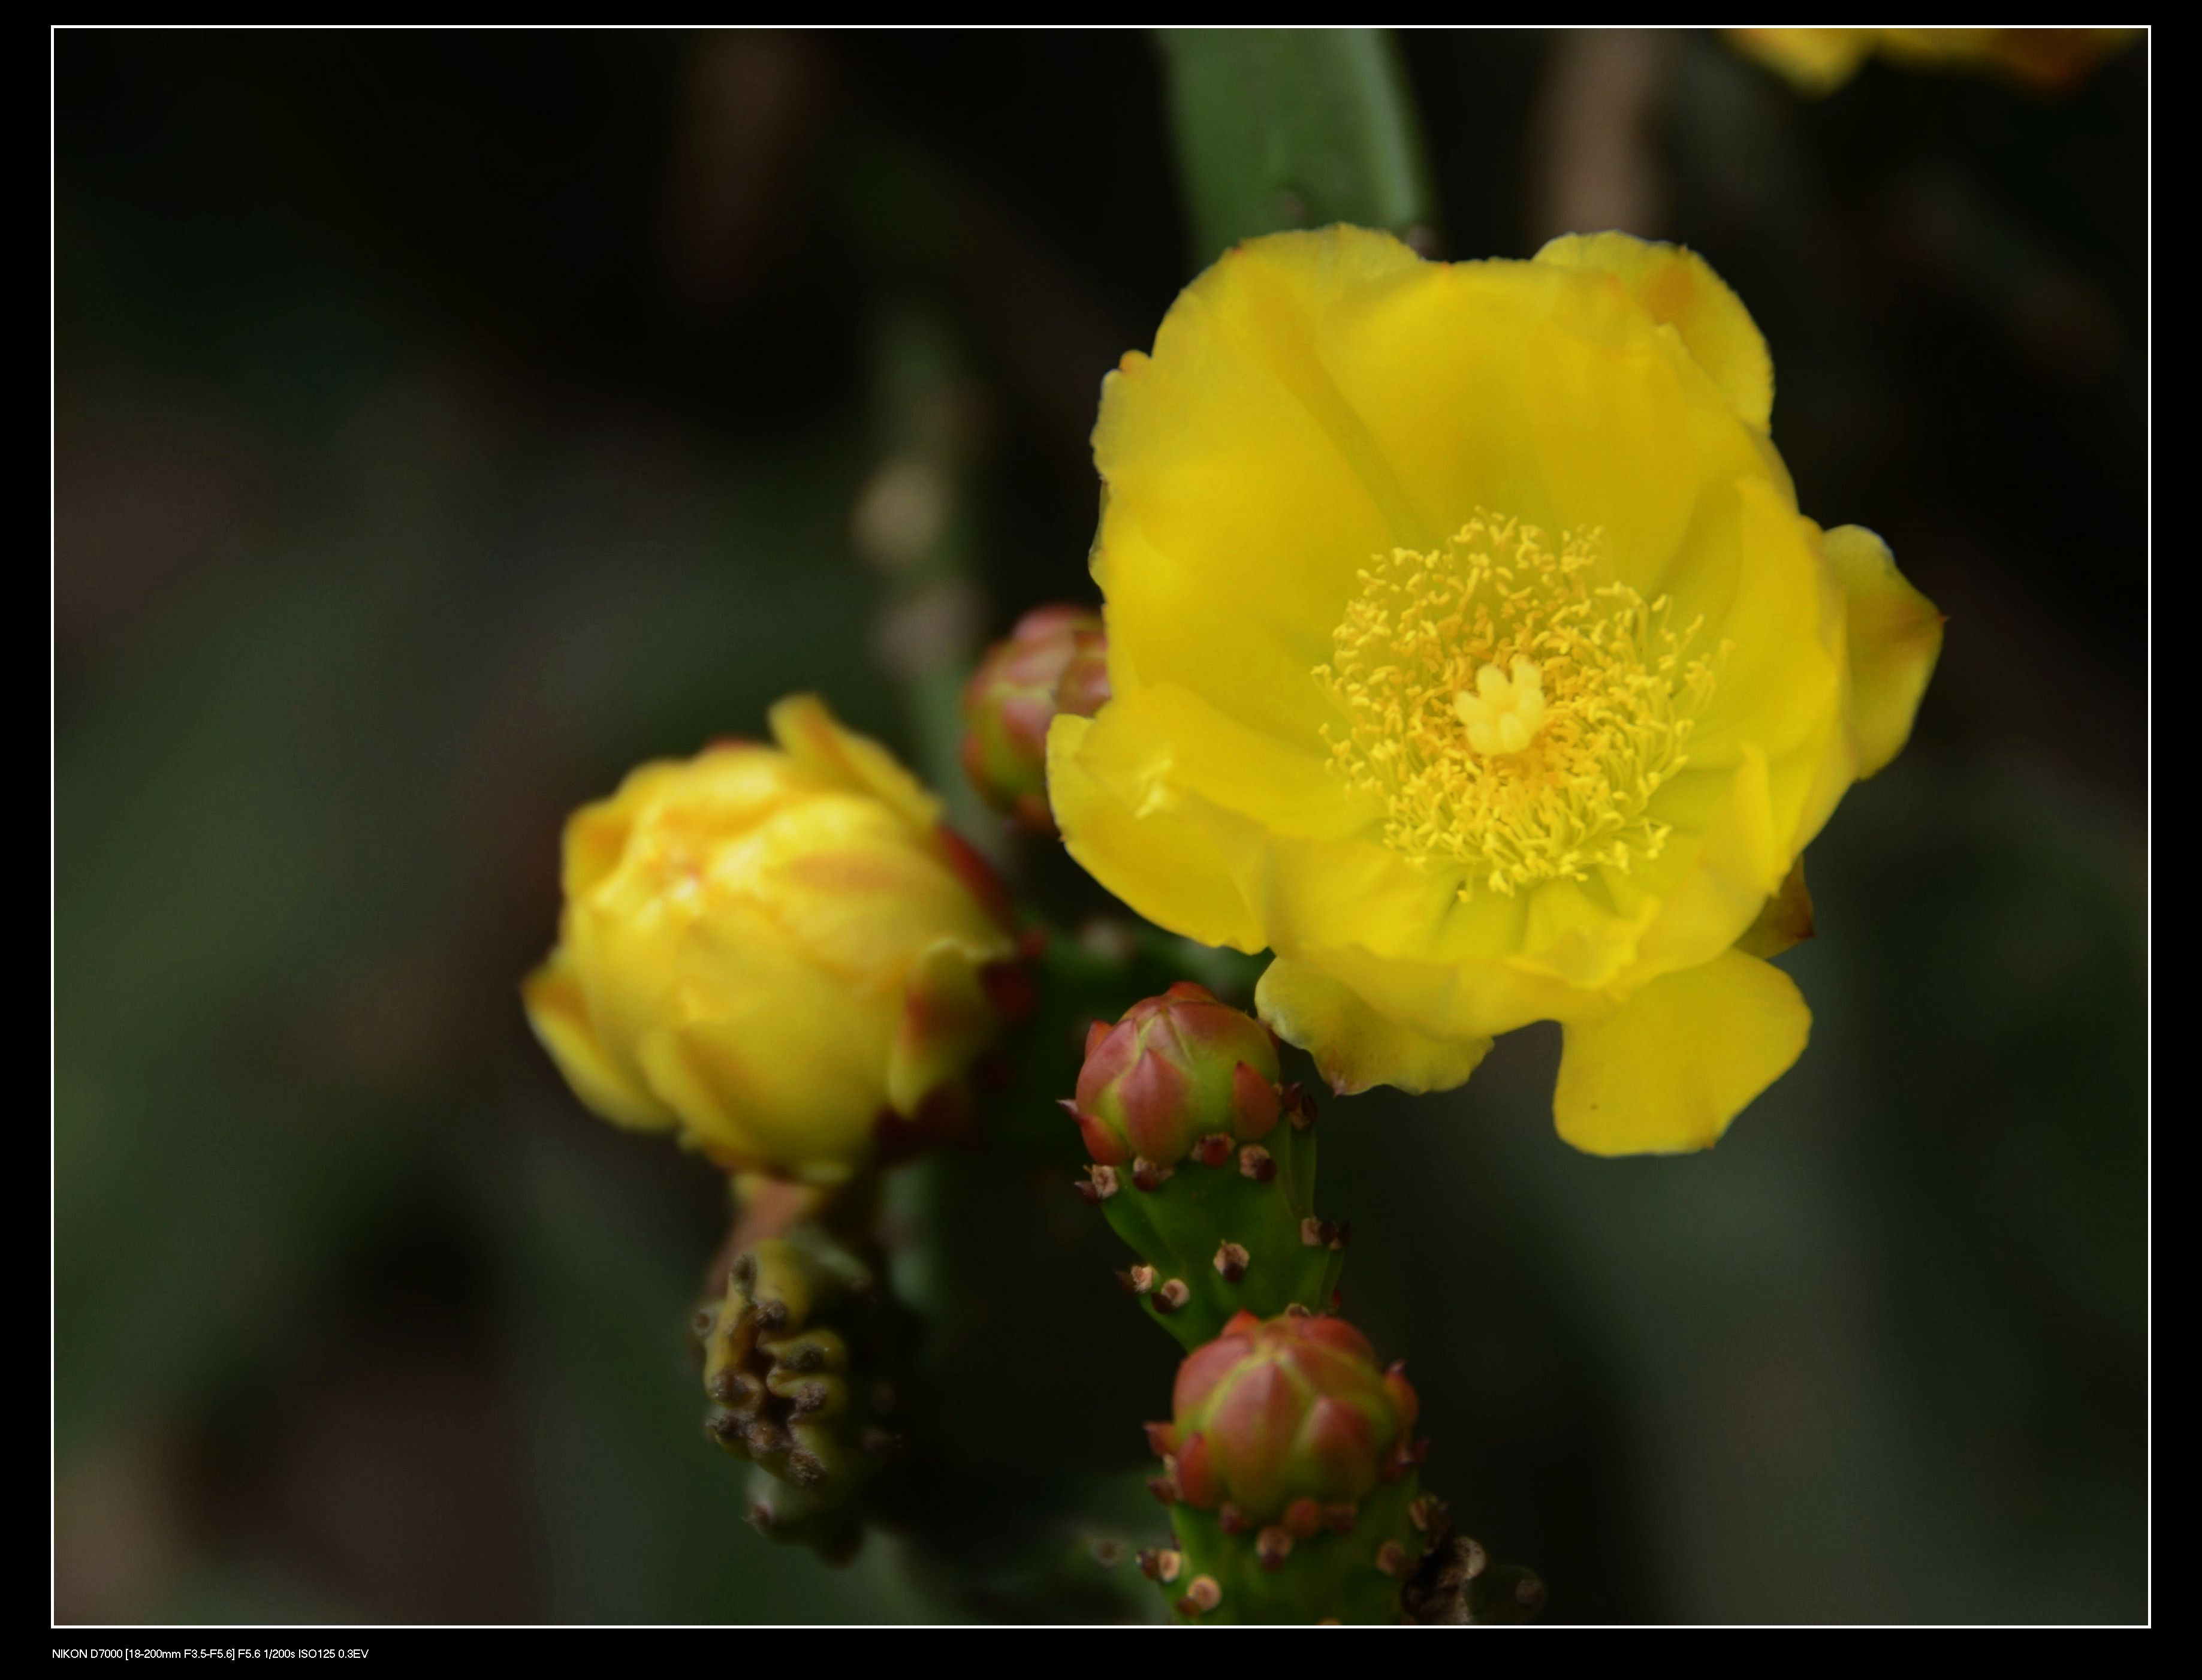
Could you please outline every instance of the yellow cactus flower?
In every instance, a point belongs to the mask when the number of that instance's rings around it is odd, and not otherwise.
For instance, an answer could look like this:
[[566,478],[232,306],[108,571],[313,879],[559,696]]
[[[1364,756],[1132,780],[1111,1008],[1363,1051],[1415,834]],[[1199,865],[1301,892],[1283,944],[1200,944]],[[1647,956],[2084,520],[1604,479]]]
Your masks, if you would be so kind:
[[1263,1018],[1314,1056],[1334,1088],[1447,1089],[1465,1081],[1498,1032],[1549,1018],[1564,1029],[1555,1117],[1570,1143],[1603,1154],[1703,1148],[1801,1052],[1810,1016],[1793,981],[1763,959],[1810,924],[1798,858],[1854,779],[1876,772],[1902,747],[1940,646],[1941,621],[1870,532],[1805,519],[1769,434],[1772,364],[1744,305],[1698,256],[1616,233],[1557,239],[1530,262],[1428,262],[1388,235],[1341,227],[1251,240],[1224,256],[1176,300],[1148,355],[1131,353],[1106,380],[1093,446],[1105,493],[1092,567],[1104,595],[1112,700],[1092,718],[1058,716],[1049,734],[1050,799],[1069,851],[1102,883],[1150,919],[1198,941],[1275,955],[1257,992]]
[[1877,54],[1911,68],[1971,70],[1999,74],[2039,91],[2059,91],[2078,84],[2105,59],[2137,38],[2141,31],[2133,27],[2028,28],[2025,27],[1753,27],[1729,29],[1726,35],[1740,50],[1782,74],[1802,91],[1820,96],[1847,84],[1869,57]]
[[969,1066],[993,1038],[1009,989],[993,984],[1014,953],[1007,907],[986,865],[939,822],[939,805],[880,746],[843,728],[815,697],[783,699],[770,713],[777,745],[721,744],[687,761],[645,763],[609,799],[580,808],[565,828],[560,943],[522,987],[530,1023],[579,1097],[600,1116],[629,1128],[674,1130],[728,1170],[757,1169],[816,1183],[836,1182],[886,1148],[890,1153],[960,1124]]

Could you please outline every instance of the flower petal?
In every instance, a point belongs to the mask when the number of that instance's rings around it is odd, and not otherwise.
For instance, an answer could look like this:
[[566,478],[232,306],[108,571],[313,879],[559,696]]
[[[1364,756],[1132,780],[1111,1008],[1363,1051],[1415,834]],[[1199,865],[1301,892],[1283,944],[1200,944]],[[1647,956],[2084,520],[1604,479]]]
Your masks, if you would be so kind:
[[1722,398],[1613,281],[1548,265],[1498,261],[1428,265],[1339,314],[1335,341],[1326,351],[1341,393],[1380,444],[1423,522],[1404,545],[1428,551],[1483,510],[1540,527],[1549,534],[1598,528],[1619,577],[1656,593],[1704,485],[1758,469],[1757,454]]
[[1852,726],[1858,748],[1858,775],[1869,778],[1893,759],[1909,738],[1916,713],[1940,651],[1945,619],[1937,609],[1900,575],[1885,541],[1863,527],[1843,526],[1825,532],[1822,551],[1843,590],[1846,607]]
[[679,785],[689,769],[676,761],[652,761],[629,772],[611,798],[581,806],[568,820],[562,839],[562,887],[568,901],[583,895],[613,870],[620,862],[638,816],[660,793]]
[[1464,1083],[1492,1046],[1489,1037],[1449,1042],[1428,1037],[1378,1014],[1345,985],[1300,964],[1281,958],[1271,964],[1257,985],[1257,1007],[1262,1019],[1286,1040],[1310,1051],[1332,1089],[1343,1096],[1385,1083],[1410,1093],[1446,1090]]
[[904,1118],[916,1118],[927,1096],[967,1069],[992,1036],[998,1023],[970,956],[958,941],[945,939],[927,949],[913,966],[906,983],[904,1007],[887,1064],[886,1092],[890,1104]]
[[1706,964],[1654,980],[1610,1016],[1566,1023],[1553,1111],[1561,1137],[1579,1149],[1602,1155],[1693,1151],[1716,1143],[1738,1113],[1793,1064],[1809,1036],[1810,1012],[1789,976],[1757,958],[1730,950]]
[[776,702],[768,713],[770,727],[780,746],[798,763],[833,779],[852,791],[874,794],[907,819],[915,827],[930,834],[940,816],[941,805],[880,744],[843,727],[817,695],[797,694]]
[[1746,54],[1787,78],[1799,91],[1814,97],[1829,93],[1850,80],[1873,50],[1875,31],[1853,27],[1732,27],[1724,32],[1728,39]]
[[1171,782],[1227,811],[1254,819],[1273,834],[1325,839],[1341,839],[1369,829],[1382,818],[1382,805],[1370,796],[1356,796],[1321,754],[1239,721],[1195,692],[1173,681],[1150,685],[1107,706],[1112,731],[1139,728],[1157,743],[1167,742]]
[[1727,807],[1705,832],[1689,867],[1666,893],[1634,953],[1635,962],[1618,983],[1633,986],[1658,975],[1696,968],[1733,944],[1752,923],[1770,893],[1777,890],[1788,862],[1776,832],[1764,757],[1756,746],[1746,746],[1733,778]]
[[910,967],[936,940],[951,939],[975,960],[1007,955],[1013,941],[937,850],[921,848],[895,813],[869,798],[830,793],[791,805],[749,834],[714,853],[705,878],[713,905],[748,903],[854,991],[899,987]]
[[1239,889],[1228,860],[1210,829],[1186,818],[1167,780],[1168,763],[1136,730],[1113,724],[1118,706],[1113,702],[1095,719],[1058,715],[1049,736],[1049,798],[1068,851],[1102,885],[1147,919],[1198,942],[1257,952],[1269,943],[1259,920]]
[[1535,262],[1612,274],[1658,323],[1673,327],[1694,360],[1717,384],[1740,418],[1762,433],[1769,428],[1774,391],[1773,366],[1764,339],[1739,297],[1699,255],[1681,246],[1640,239],[1622,232],[1565,235],[1548,242],[1536,255]]
[[1251,722],[1313,739],[1327,710],[1309,673],[1329,654],[1329,635],[1356,569],[1402,539],[1401,524],[1416,524],[1385,457],[1336,391],[1319,349],[1326,316],[1387,275],[1427,266],[1390,236],[1342,227],[1251,241],[1227,254],[1180,294],[1158,330],[1151,356],[1131,353],[1105,380],[1092,447],[1106,492],[1092,565],[1107,599],[1111,683],[1120,696],[1138,678],[1186,683]]
[[677,1124],[677,1117],[621,1068],[605,1051],[591,1019],[573,964],[562,948],[525,979],[521,996],[532,1028],[578,1096],[595,1113],[623,1126],[639,1129],[669,1129]]
[[1689,762],[1698,767],[1732,765],[1745,742],[1759,745],[1771,760],[1820,742],[1822,725],[1836,709],[1842,678],[1843,609],[1840,592],[1814,552],[1814,527],[1763,477],[1746,477],[1704,502],[1688,545],[1688,560],[1675,572],[1673,621],[1678,627],[1704,618],[1691,653],[1720,656],[1711,697],[1698,716],[1688,744]]
[[645,1032],[637,1052],[645,1078],[698,1138],[738,1162],[768,1163],[821,1182],[837,1179],[868,1153],[873,1124],[886,1100],[886,1072],[901,999],[856,999],[825,973],[764,944],[755,929],[715,928],[706,943],[714,946],[709,985],[689,990],[695,1013]]

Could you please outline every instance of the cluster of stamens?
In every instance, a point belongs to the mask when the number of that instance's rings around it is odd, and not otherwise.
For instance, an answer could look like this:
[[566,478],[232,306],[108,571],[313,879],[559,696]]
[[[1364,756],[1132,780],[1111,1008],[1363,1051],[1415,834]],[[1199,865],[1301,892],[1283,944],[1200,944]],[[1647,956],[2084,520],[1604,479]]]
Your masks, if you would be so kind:
[[1333,636],[1334,657],[1314,674],[1342,713],[1342,725],[1326,730],[1334,768],[1355,791],[1381,802],[1383,840],[1426,868],[1463,867],[1460,897],[1484,889],[1508,895],[1551,879],[1587,880],[1603,867],[1625,872],[1660,855],[1670,830],[1650,811],[1654,794],[1685,765],[1693,720],[1710,698],[1722,649],[1693,652],[1703,619],[1675,626],[1667,596],[1649,601],[1609,574],[1598,532],[1563,533],[1556,547],[1537,527],[1481,512],[1440,550],[1428,554],[1399,548],[1371,562]]

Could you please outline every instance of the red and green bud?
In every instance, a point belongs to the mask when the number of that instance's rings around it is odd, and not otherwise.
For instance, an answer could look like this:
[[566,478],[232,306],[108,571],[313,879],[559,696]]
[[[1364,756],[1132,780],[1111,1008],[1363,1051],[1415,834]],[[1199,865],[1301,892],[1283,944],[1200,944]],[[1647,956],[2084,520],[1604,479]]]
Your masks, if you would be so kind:
[[1209,1343],[1235,1313],[1271,1316],[1295,1306],[1312,1311],[1331,1301],[1349,1235],[1347,1228],[1317,1217],[1312,1201],[1316,1164],[1315,1106],[1297,1085],[1280,1088],[1277,1044],[1267,1029],[1194,983],[1182,982],[1133,1006],[1116,1024],[1094,1023],[1074,1099],[1065,1099],[1094,1164],[1080,1190],[1144,1263],[1119,1276],[1148,1312],[1188,1350]]
[[1380,1367],[1369,1342],[1345,1320],[1297,1310],[1265,1320],[1242,1311],[1180,1365],[1171,1422],[1147,1425],[1149,1446],[1163,1459],[1155,1492],[1171,1506],[1180,1574],[1209,1581],[1210,1592],[1173,1598],[1180,1615],[1192,1620],[1250,1622],[1389,1621],[1399,1618],[1402,1589],[1447,1528],[1444,1503],[1419,1490],[1417,1473],[1424,1447],[1413,1437],[1419,1402],[1399,1366]]
[[1282,1523],[1288,1531],[1324,1526],[1340,1507],[1355,1508],[1381,1483],[1395,1480],[1416,1461],[1411,1435],[1420,1406],[1400,1367],[1381,1368],[1366,1337],[1340,1317],[1291,1312],[1264,1322],[1243,1312],[1227,1323],[1221,1335],[1185,1359],[1176,1377],[1172,1424],[1150,1429],[1151,1444],[1169,1444],[1180,1498],[1200,1511],[1227,1512],[1226,1524]]
[[1098,627],[1078,634],[1073,651],[1057,681],[1055,698],[1057,712],[1092,718],[1113,696],[1108,671],[1106,636]]
[[1050,724],[1059,710],[1091,716],[1109,697],[1105,634],[1100,616],[1089,609],[1053,604],[1025,614],[1007,639],[991,647],[964,689],[963,706],[966,731],[961,752],[966,774],[980,795],[1036,834],[1055,832],[1045,790],[1045,743]]
[[1114,1027],[1095,1023],[1070,1108],[1095,1163],[1110,1167],[1140,1162],[1151,1170],[1172,1168],[1204,1145],[1217,1154],[1230,1144],[1257,1144],[1274,1130],[1281,1113],[1276,1042],[1265,1027],[1196,984],[1181,981],[1130,1009]]

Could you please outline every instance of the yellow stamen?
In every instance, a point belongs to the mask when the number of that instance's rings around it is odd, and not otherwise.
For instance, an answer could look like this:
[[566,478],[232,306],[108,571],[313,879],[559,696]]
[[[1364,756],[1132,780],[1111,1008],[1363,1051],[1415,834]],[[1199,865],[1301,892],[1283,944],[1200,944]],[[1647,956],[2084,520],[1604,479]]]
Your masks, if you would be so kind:
[[1660,854],[1669,829],[1649,814],[1653,794],[1683,767],[1692,721],[1713,691],[1715,660],[1688,652],[1699,623],[1672,627],[1666,598],[1646,604],[1632,587],[1610,579],[1596,533],[1563,533],[1556,551],[1537,528],[1481,512],[1439,552],[1398,550],[1371,563],[1334,635],[1334,659],[1315,673],[1343,715],[1344,728],[1328,733],[1334,769],[1357,790],[1382,801],[1384,841],[1427,867],[1465,865],[1461,897],[1481,887],[1506,894],[1555,877],[1584,881],[1602,867],[1623,872]]

